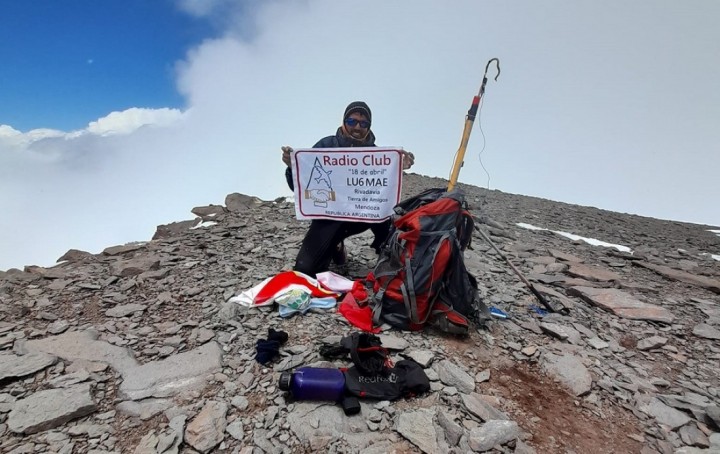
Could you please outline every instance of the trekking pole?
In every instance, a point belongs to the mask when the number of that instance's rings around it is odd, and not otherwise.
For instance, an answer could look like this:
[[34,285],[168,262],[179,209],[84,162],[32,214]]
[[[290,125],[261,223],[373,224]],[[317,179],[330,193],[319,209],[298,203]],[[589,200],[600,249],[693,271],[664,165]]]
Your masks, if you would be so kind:
[[546,309],[551,312],[565,315],[569,314],[569,309],[564,306],[557,308],[553,307],[547,300],[524,276],[514,265],[505,254],[503,254],[486,233],[481,230],[476,224],[474,227],[480,234],[491,246],[506,262],[521,280],[529,289]]
[[448,185],[447,192],[451,191],[456,185],[460,170],[463,164],[464,157],[469,139],[472,127],[478,111],[479,106],[485,91],[485,87],[488,81],[487,74],[490,64],[495,60],[497,68],[497,74],[494,79],[496,81],[500,73],[499,58],[492,58],[487,63],[482,83],[478,95],[474,97],[470,108],[468,111],[461,140],[460,146],[457,152],[451,173],[451,177]]

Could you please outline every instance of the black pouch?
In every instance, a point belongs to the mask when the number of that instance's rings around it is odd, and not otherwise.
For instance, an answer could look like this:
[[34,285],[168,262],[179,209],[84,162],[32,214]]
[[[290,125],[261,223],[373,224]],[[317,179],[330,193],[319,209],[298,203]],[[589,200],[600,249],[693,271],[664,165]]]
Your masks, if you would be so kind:
[[430,390],[429,379],[420,365],[412,360],[401,360],[392,368],[387,368],[378,373],[363,373],[356,365],[345,371],[345,384],[348,394],[361,398],[380,400],[394,400],[405,397],[421,394]]
[[357,333],[357,332],[342,338],[339,346],[327,345],[323,345],[320,350],[322,356],[328,358],[346,358],[348,355],[361,374],[370,375],[378,374],[388,370],[387,365],[388,351],[383,347],[379,337],[368,333]]

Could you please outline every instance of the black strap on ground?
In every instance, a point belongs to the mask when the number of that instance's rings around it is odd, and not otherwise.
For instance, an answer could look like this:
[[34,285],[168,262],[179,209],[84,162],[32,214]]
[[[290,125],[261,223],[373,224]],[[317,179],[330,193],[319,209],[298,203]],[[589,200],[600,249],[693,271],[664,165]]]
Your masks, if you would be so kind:
[[558,307],[553,306],[524,276],[514,265],[505,254],[503,254],[486,233],[479,228],[477,224],[474,227],[480,234],[490,245],[505,261],[539,301],[549,312],[565,315],[569,315],[569,309],[562,304]]

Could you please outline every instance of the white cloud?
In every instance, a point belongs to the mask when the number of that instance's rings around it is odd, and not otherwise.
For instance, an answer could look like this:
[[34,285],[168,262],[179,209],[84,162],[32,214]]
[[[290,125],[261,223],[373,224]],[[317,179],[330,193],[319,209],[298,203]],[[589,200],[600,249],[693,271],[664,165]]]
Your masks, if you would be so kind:
[[96,121],[90,122],[87,128],[88,132],[98,135],[128,134],[138,129],[143,126],[149,126],[149,125],[162,127],[171,125],[180,119],[182,115],[181,111],[177,109],[163,108],[158,109],[136,108],[131,108],[121,112],[113,112],[106,116]]
[[86,129],[67,132],[44,128],[31,130],[24,133],[15,129],[9,125],[0,125],[0,147],[28,149],[35,143],[54,139],[65,140],[72,140],[87,134],[102,136],[133,133],[140,128],[146,126],[167,127],[180,120],[184,114],[179,109],[163,108],[158,109],[140,108],[133,107],[122,111],[115,111],[95,121],[90,122]]
[[0,144],[7,147],[22,148],[27,147],[34,142],[45,139],[66,137],[68,133],[59,130],[49,129],[37,129],[24,133],[15,129],[8,125],[0,125]]
[[[447,177],[459,142],[465,115],[489,58],[500,57],[502,72],[497,82],[489,80],[483,109],[473,131],[460,181],[482,186],[488,181],[477,157],[483,142],[480,124],[487,140],[482,159],[495,189],[621,211],[694,222],[720,223],[711,201],[720,199],[716,179],[720,93],[715,88],[719,62],[705,57],[720,53],[720,32],[711,18],[720,14],[720,3],[706,2],[691,11],[677,3],[611,1],[612,5],[570,2],[552,4],[457,1],[450,7],[440,1],[367,1],[361,5],[333,0],[251,2],[184,0],[179,4],[197,16],[221,18],[222,36],[199,43],[177,67],[177,83],[189,109],[132,109],[108,114],[81,131],[64,132],[40,130],[24,133],[0,126],[0,237],[11,239],[0,243],[0,269],[32,263],[48,264],[71,247],[97,252],[109,245],[150,238],[157,224],[189,218],[192,206],[223,203],[225,194],[237,191],[267,199],[289,194],[282,175],[280,145],[306,147],[336,130],[345,104],[361,98],[370,104],[379,145],[400,146],[415,153],[417,173]],[[682,78],[678,78],[677,56],[682,55]]]

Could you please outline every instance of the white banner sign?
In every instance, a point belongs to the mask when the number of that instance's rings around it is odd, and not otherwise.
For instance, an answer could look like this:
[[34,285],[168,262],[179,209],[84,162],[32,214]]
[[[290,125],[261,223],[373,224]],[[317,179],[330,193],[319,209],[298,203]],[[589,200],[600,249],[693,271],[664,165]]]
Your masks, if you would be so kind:
[[296,215],[298,219],[326,219],[369,222],[381,222],[393,214],[393,208],[400,199],[402,176],[402,148],[361,147],[361,148],[298,149],[291,154],[291,165],[293,176]]

